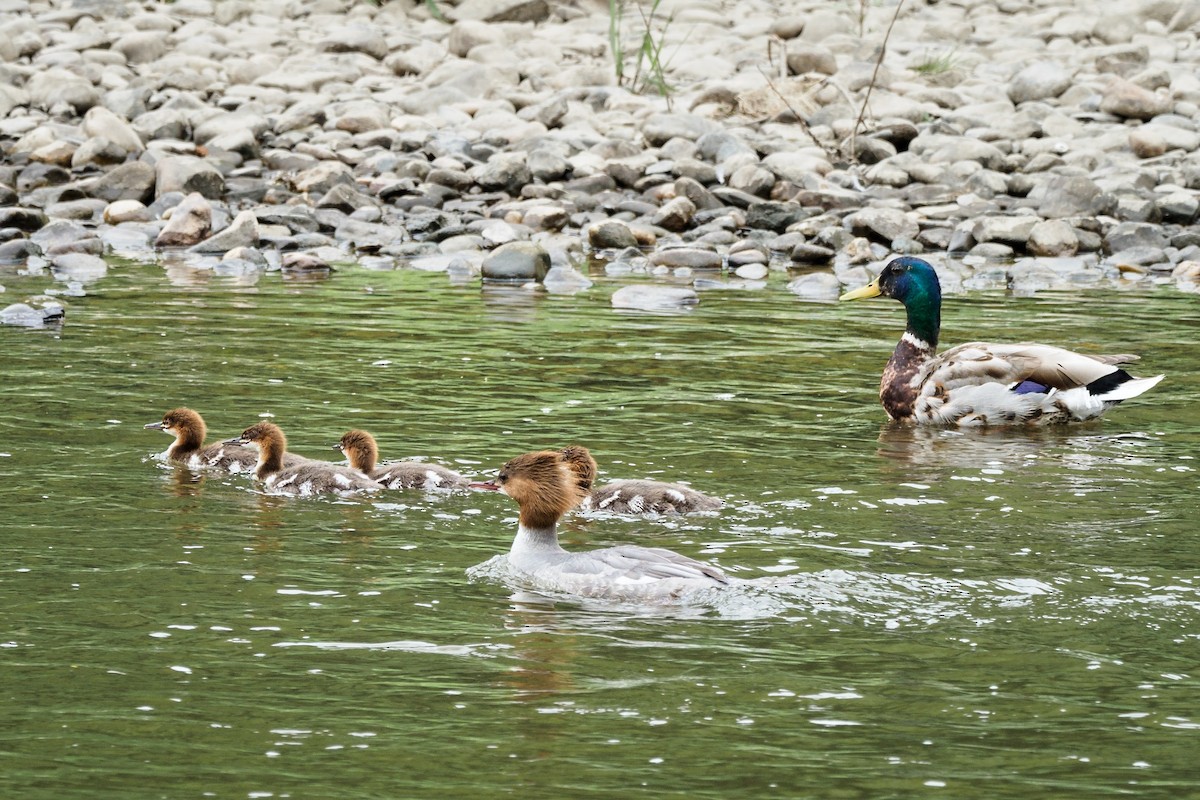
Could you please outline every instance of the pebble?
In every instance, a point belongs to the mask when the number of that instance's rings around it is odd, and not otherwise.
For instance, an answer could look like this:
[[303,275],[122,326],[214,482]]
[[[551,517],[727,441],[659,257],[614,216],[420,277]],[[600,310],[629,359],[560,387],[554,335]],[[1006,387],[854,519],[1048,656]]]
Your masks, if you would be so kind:
[[649,311],[682,310],[695,306],[700,300],[693,288],[653,284],[631,284],[620,288],[612,294],[611,303],[614,308]]

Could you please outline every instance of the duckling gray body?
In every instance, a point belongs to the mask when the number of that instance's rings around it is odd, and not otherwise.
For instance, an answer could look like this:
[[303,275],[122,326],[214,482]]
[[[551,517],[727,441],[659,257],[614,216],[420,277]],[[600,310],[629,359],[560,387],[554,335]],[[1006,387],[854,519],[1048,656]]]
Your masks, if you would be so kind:
[[353,430],[345,433],[335,447],[347,456],[350,466],[362,472],[389,489],[421,489],[427,491],[466,490],[470,482],[457,472],[436,464],[412,461],[392,462],[377,466],[378,452],[377,443],[371,434],[362,430]]

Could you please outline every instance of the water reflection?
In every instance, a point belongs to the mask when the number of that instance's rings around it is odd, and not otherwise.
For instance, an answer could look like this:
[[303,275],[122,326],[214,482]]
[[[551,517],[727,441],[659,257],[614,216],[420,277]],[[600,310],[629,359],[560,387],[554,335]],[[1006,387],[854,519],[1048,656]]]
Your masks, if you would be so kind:
[[1071,427],[1026,427],[992,428],[966,431],[936,427],[887,423],[880,430],[876,455],[905,467],[918,466],[933,468],[981,468],[990,464],[1022,462],[1038,458],[1043,451],[1098,429],[1098,423]]
[[530,323],[537,319],[538,302],[542,295],[535,283],[497,283],[483,282],[481,292],[483,310],[490,319],[503,322]]

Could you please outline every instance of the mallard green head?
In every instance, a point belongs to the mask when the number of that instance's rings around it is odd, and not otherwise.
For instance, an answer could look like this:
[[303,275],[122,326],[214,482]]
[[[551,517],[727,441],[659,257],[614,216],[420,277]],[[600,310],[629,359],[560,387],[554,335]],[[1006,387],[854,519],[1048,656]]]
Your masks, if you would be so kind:
[[909,332],[932,347],[936,346],[940,327],[941,290],[936,272],[928,262],[916,257],[905,256],[894,259],[887,264],[876,279],[867,285],[841,295],[840,300],[852,300],[882,296],[891,297],[903,303],[907,311]]

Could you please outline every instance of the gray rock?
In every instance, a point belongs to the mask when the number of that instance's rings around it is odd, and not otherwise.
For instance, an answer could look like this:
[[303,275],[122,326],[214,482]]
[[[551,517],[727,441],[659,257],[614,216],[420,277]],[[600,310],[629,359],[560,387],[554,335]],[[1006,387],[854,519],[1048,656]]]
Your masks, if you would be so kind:
[[454,9],[454,17],[459,20],[480,20],[491,23],[506,22],[536,23],[545,21],[550,16],[550,8],[547,0],[465,0]]
[[593,282],[577,270],[569,266],[554,266],[547,273],[542,282],[547,292],[553,294],[574,294],[580,291],[584,291],[592,286]]
[[688,227],[696,211],[695,205],[686,197],[680,197],[674,198],[663,205],[651,218],[651,223],[670,231],[681,231]]
[[847,216],[844,221],[847,229],[856,236],[864,236],[888,244],[899,238],[915,238],[919,232],[919,225],[907,214],[899,209],[882,207],[868,207]]
[[791,260],[799,264],[826,264],[832,261],[836,255],[836,251],[831,248],[809,243],[802,242],[794,246],[790,252]]
[[190,124],[186,115],[178,109],[164,108],[159,108],[141,114],[131,120],[131,127],[144,141],[165,140],[178,140],[190,136]]
[[44,253],[37,244],[27,239],[14,239],[0,244],[0,264],[9,263],[20,263],[32,256],[40,256]]
[[1182,191],[1177,191],[1165,196],[1159,197],[1156,202],[1164,220],[1171,222],[1189,225],[1195,221],[1200,213],[1200,202],[1195,195]]
[[59,249],[83,240],[95,239],[95,232],[76,221],[68,220],[55,220],[31,235],[30,239],[40,246],[46,253],[60,252]]
[[1024,68],[1015,75],[1008,87],[1008,95],[1014,104],[1059,97],[1072,83],[1073,75],[1055,61],[1038,61]]
[[145,203],[153,199],[156,180],[155,168],[143,162],[133,161],[115,167],[83,184],[81,188],[91,196],[110,202],[125,200],[135,200]]
[[85,282],[97,280],[107,276],[107,265],[102,259],[95,255],[83,253],[67,253],[53,257],[52,263],[52,271],[56,280]]
[[81,114],[99,102],[100,96],[98,89],[87,79],[66,69],[53,68],[33,73],[25,87],[31,105],[47,111],[64,104],[73,108],[76,113]]
[[339,161],[323,161],[316,166],[300,173],[293,177],[291,182],[294,189],[299,192],[323,196],[335,185],[344,184],[355,186],[354,174],[349,166]]
[[192,252],[213,253],[224,253],[235,248],[243,247],[250,248],[255,247],[260,241],[260,232],[257,218],[252,210],[247,210],[239,213],[228,227],[192,247]]
[[789,44],[787,50],[787,63],[790,73],[800,75],[811,73],[818,73],[828,75],[834,75],[838,70],[837,60],[832,50],[826,47],[808,42],[800,41],[794,41]]
[[972,229],[972,235],[977,243],[996,242],[1018,245],[1024,245],[1028,240],[1033,227],[1039,222],[1038,218],[1030,216],[985,216],[977,220]]
[[106,224],[117,225],[126,222],[149,222],[154,218],[148,209],[140,200],[118,200],[107,205],[103,212],[103,219]]
[[309,252],[290,252],[284,254],[281,260],[281,270],[286,273],[325,273],[331,271],[331,264],[317,254]]
[[543,280],[549,272],[551,264],[550,256],[540,245],[530,242],[517,241],[501,245],[484,258],[481,267],[483,277],[488,280],[519,280],[524,281]]
[[356,248],[364,250],[377,250],[402,240],[405,234],[403,228],[350,218],[345,218],[337,226],[334,233],[336,239],[350,243]]
[[0,324],[32,328],[41,328],[47,324],[62,321],[65,312],[62,305],[57,303],[50,303],[37,308],[26,303],[14,303],[0,310]]
[[318,48],[324,51],[337,53],[356,52],[364,53],[378,60],[382,60],[388,53],[388,45],[383,35],[376,29],[362,25],[355,25],[335,29],[319,42]]
[[1157,157],[1171,150],[1181,150],[1190,153],[1200,148],[1200,133],[1173,125],[1150,123],[1136,128],[1130,131],[1129,138],[1131,149],[1141,158]]
[[746,226],[752,229],[761,230],[769,230],[780,234],[793,224],[804,218],[808,213],[796,203],[770,202],[756,202],[747,208],[746,215]]
[[19,230],[28,232],[38,230],[47,224],[48,218],[41,210],[19,207],[9,207],[0,209],[0,229],[9,228],[15,228]]
[[210,234],[212,219],[212,208],[203,195],[194,191],[185,197],[182,202],[173,209],[166,225],[156,238],[154,244],[155,248],[170,247],[190,247],[204,240]]
[[682,176],[677,178],[674,184],[676,195],[685,197],[692,202],[697,210],[709,210],[723,207],[722,203],[715,198],[700,182],[690,177]]
[[620,249],[637,247],[638,243],[636,238],[628,226],[623,222],[611,220],[593,225],[588,230],[588,237],[590,245],[595,249],[601,250],[610,249]]
[[571,163],[564,157],[548,149],[535,149],[527,155],[526,165],[530,170],[533,178],[543,182],[562,180],[568,177],[572,171]]
[[129,64],[146,64],[158,60],[166,54],[168,46],[167,37],[160,31],[133,31],[122,36],[110,45],[113,51],[121,53]]
[[485,164],[471,170],[470,174],[476,184],[486,191],[504,191],[511,195],[518,195],[523,187],[532,181],[532,174],[521,153],[511,153],[494,156]]
[[207,143],[225,135],[242,133],[248,131],[256,137],[271,128],[268,119],[257,104],[247,104],[235,112],[214,114],[195,126],[193,133],[193,140],[199,144]]
[[1031,229],[1026,244],[1028,251],[1036,256],[1049,257],[1059,257],[1075,255],[1079,248],[1079,240],[1072,226],[1061,220],[1056,219],[1037,222]]
[[225,186],[224,178],[218,170],[206,161],[198,157],[181,155],[165,157],[159,160],[155,166],[156,181],[155,192],[159,196],[172,192],[196,193],[208,198],[217,199],[223,194]]
[[839,11],[829,10],[819,8],[806,14],[804,26],[799,36],[802,41],[811,42],[820,42],[839,34],[855,35],[856,30],[848,15]]
[[756,164],[744,164],[733,171],[729,178],[728,184],[733,189],[760,197],[768,197],[776,182],[776,177],[774,173]]
[[681,138],[695,142],[705,135],[717,130],[716,123],[704,117],[683,113],[651,114],[642,125],[642,132],[648,142],[654,146],[660,146],[673,138]]
[[555,231],[564,229],[570,222],[570,215],[562,206],[547,205],[545,206],[536,206],[528,209],[524,212],[522,220],[523,224],[535,230],[548,230]]
[[841,283],[835,275],[829,272],[815,272],[800,276],[790,281],[787,287],[789,291],[804,299],[831,302],[837,300],[841,292]]
[[1161,250],[1168,246],[1169,242],[1160,226],[1141,222],[1121,222],[1111,228],[1104,236],[1104,246],[1107,251],[1115,254],[1119,252],[1140,248],[1150,248]]
[[658,251],[650,255],[649,264],[656,266],[664,266],[670,268],[686,268],[696,270],[720,270],[724,264],[720,253],[695,247],[678,247]]
[[491,25],[477,19],[459,19],[450,29],[446,42],[447,49],[454,55],[460,58],[465,58],[470,51],[477,46],[491,44],[501,44],[504,40],[504,34],[497,26]]
[[736,267],[734,272],[737,277],[747,280],[762,280],[768,277],[769,271],[768,267],[762,263],[749,263]]
[[341,183],[334,186],[316,202],[315,207],[320,208],[335,208],[349,215],[362,208],[378,208],[378,203],[375,199],[356,190],[353,185]]
[[1121,117],[1146,120],[1167,112],[1170,106],[1168,97],[1157,94],[1126,80],[1117,79],[1112,81],[1105,90],[1100,105],[1100,110]]
[[1110,212],[1115,206],[1115,198],[1101,190],[1095,182],[1085,176],[1055,176],[1045,186],[1037,210],[1039,216],[1049,219],[1058,219],[1085,216],[1091,217]]
[[128,153],[135,154],[141,153],[144,148],[141,138],[133,129],[128,122],[102,106],[95,106],[87,111],[84,117],[82,128],[84,133],[89,136],[104,139]]
[[699,304],[699,295],[692,289],[687,287],[656,285],[658,284],[634,284],[622,287],[613,294],[610,302],[614,308],[635,310],[654,311],[684,310]]

